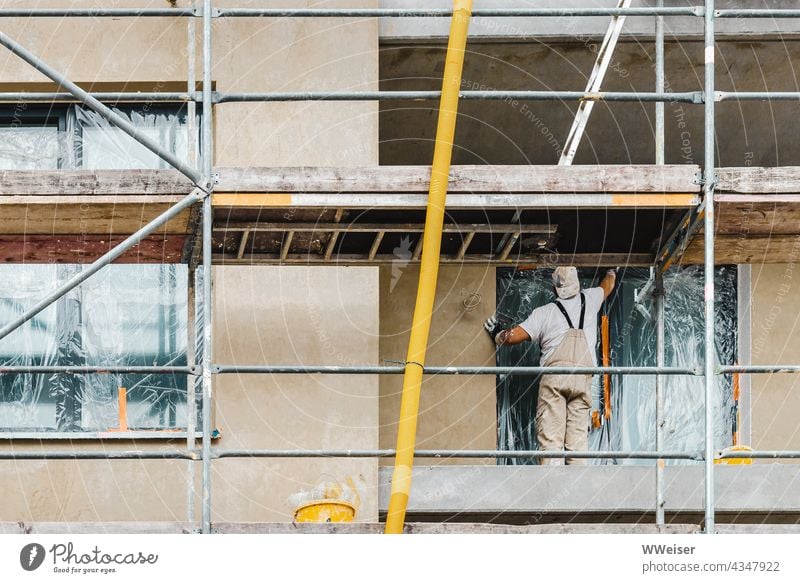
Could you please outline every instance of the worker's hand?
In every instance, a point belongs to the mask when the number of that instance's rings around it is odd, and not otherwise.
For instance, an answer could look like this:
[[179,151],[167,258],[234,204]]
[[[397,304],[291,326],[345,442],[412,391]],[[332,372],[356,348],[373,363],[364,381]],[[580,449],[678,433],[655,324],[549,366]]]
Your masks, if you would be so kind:
[[491,339],[493,343],[497,344],[497,336],[502,332],[504,328],[502,324],[498,321],[497,317],[493,315],[485,321],[484,326],[487,333]]
[[611,268],[606,271],[606,274],[607,276],[616,277],[617,273],[617,268]]

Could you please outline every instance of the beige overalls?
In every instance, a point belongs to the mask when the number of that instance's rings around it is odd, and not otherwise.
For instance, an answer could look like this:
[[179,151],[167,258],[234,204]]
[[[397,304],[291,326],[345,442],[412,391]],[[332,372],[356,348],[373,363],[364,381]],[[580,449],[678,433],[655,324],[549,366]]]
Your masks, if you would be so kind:
[[[588,432],[591,403],[591,389],[592,375],[566,375],[544,374],[540,382],[535,426],[540,450],[551,451],[588,451]],[[594,366],[589,344],[583,329],[585,310],[585,297],[581,291],[581,309],[579,325],[576,330],[564,307],[556,299],[555,303],[566,319],[569,329],[553,354],[541,365],[546,366],[577,367],[590,367]],[[563,461],[559,458],[541,458],[541,464],[561,465]],[[572,465],[585,464],[588,460],[568,458],[565,463]]]

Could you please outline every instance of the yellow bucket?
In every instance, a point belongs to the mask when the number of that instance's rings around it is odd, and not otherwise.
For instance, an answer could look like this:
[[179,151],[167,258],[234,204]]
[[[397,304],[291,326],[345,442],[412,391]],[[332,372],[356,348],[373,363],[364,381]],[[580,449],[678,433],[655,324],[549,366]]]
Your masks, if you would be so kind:
[[306,523],[310,522],[317,523],[346,522],[351,522],[355,519],[356,509],[354,505],[344,500],[338,500],[325,499],[321,500],[314,500],[303,504],[295,510],[295,522],[301,522]]
[[[719,458],[714,460],[714,464],[739,465],[752,465],[752,458],[746,457],[741,458]],[[746,446],[733,446],[723,450],[723,454],[731,452],[751,452],[753,448]]]

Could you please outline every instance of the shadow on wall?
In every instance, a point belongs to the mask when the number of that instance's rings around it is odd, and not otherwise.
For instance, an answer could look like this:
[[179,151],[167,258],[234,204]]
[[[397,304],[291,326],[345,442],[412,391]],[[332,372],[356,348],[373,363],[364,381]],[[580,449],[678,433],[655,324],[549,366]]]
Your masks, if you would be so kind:
[[[602,420],[601,426],[590,428],[590,449],[595,450],[655,450],[655,375],[611,375],[611,418]],[[670,270],[665,276],[665,362],[667,366],[700,367],[704,359],[703,290],[703,269],[699,266]],[[649,275],[648,269],[627,268],[619,271],[615,290],[603,306],[601,313],[609,315],[610,325],[610,353],[612,366],[656,366],[656,328],[634,306],[634,291],[644,285]],[[702,451],[704,442],[704,378],[696,376],[664,376],[665,423],[662,450]],[[498,449],[511,451],[537,449],[534,424],[539,377],[499,375],[497,381]],[[525,319],[534,308],[554,300],[550,269],[528,270],[498,269],[497,302],[498,312],[507,315],[516,323]],[[735,266],[720,266],[716,272],[716,356],[720,364],[733,364],[737,353],[737,271]],[[724,448],[732,444],[734,408],[731,376],[719,377],[715,403],[715,447]],[[539,349],[533,342],[501,348],[497,351],[497,366],[539,366]],[[596,287],[605,270],[579,270],[582,287]],[[602,376],[595,375],[593,385],[593,411],[603,412]],[[533,464],[533,460],[498,460],[499,464]],[[655,463],[651,460],[625,460],[625,463]],[[612,460],[599,460],[594,463],[623,463]],[[598,344],[598,362],[602,362]]]

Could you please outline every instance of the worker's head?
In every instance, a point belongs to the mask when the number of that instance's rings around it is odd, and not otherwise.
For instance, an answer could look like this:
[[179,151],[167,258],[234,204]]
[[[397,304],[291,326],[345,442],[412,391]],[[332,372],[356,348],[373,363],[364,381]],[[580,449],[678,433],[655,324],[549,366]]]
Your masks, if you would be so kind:
[[577,295],[580,291],[580,284],[578,278],[577,269],[574,267],[558,267],[554,270],[552,278],[555,290],[558,297],[562,299],[568,299]]

